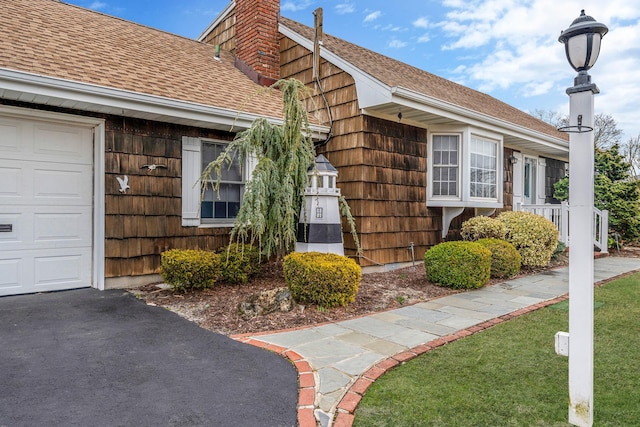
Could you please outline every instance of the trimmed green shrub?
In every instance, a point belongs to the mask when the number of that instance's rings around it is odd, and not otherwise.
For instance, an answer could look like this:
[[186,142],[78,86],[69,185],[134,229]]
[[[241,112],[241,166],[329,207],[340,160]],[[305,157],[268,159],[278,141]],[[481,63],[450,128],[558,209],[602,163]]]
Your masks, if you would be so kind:
[[310,252],[306,253],[292,252],[284,258],[283,267],[285,280],[295,300],[302,303],[312,303],[324,308],[329,308],[337,306],[345,306],[349,303],[354,301],[361,279],[361,268],[355,261],[347,257],[329,253]]
[[552,222],[541,216],[529,212],[519,211],[502,212],[497,218],[504,224],[507,230],[505,240],[513,244],[520,254],[522,258],[522,265],[526,267],[542,267],[547,265],[557,247],[558,241],[558,231]]
[[175,290],[182,290],[201,289],[212,287],[220,272],[220,255],[209,251],[197,250],[173,249],[161,253],[161,273],[163,280]]
[[463,222],[461,229],[461,235],[464,241],[476,241],[483,238],[487,238],[504,239],[507,231],[503,223],[498,220],[497,219],[485,216],[477,216]]
[[490,276],[494,278],[507,278],[512,277],[519,273],[521,266],[521,255],[512,244],[504,240],[489,238],[484,238],[477,241],[477,243],[482,245],[491,251],[491,271]]
[[491,251],[482,245],[475,242],[461,241],[453,241],[438,244],[427,251],[424,258],[424,264],[428,280],[446,287],[458,289],[471,289],[483,287],[489,281],[491,268]]
[[252,245],[235,243],[223,248],[219,251],[220,257],[220,273],[222,278],[226,283],[235,284],[247,283],[252,277],[259,273],[261,268],[260,253],[258,249]]

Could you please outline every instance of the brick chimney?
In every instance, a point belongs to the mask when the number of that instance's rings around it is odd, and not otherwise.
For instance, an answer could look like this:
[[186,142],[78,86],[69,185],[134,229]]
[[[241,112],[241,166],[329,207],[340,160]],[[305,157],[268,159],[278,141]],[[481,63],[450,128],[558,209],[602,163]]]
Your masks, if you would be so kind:
[[235,50],[236,56],[235,65],[255,82],[264,86],[269,86],[280,78],[280,45],[278,27],[280,0],[236,0],[235,10],[236,22],[235,26],[236,44]]

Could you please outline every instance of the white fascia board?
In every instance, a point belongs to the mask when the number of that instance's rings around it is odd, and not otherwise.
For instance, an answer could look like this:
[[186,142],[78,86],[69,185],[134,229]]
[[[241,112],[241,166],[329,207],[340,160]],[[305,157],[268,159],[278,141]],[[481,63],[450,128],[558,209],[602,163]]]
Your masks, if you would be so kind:
[[528,140],[542,145],[551,147],[568,153],[569,145],[567,141],[547,135],[525,127],[518,125],[450,103],[401,87],[394,87],[390,89],[393,96],[393,102],[402,105],[406,105],[427,112],[436,114],[470,124],[475,126],[482,127],[504,134],[519,138]]
[[211,24],[209,24],[206,28],[195,40],[202,42],[205,37],[221,22],[231,13],[235,7],[235,1],[231,1],[214,20]]
[[[352,76],[355,80],[359,106],[363,109],[369,106],[384,104],[392,101],[392,97],[391,88],[377,79],[363,71],[321,45],[320,50],[320,56]],[[308,50],[313,52],[313,41],[304,37],[280,23],[279,26],[279,32],[302,46]]]
[[[240,130],[248,128],[253,121],[264,116],[206,105],[106,87],[0,68],[0,88],[18,93],[23,93],[63,100],[70,100],[74,104],[84,105],[87,111],[99,111],[113,114],[134,116],[136,112],[162,117],[179,119],[180,123],[186,124],[190,122],[197,123],[199,127],[204,123],[210,123],[217,128],[226,127]],[[311,129],[315,137],[320,138],[328,133],[328,126],[312,125]],[[270,122],[276,124],[283,124],[282,118],[266,117]]]

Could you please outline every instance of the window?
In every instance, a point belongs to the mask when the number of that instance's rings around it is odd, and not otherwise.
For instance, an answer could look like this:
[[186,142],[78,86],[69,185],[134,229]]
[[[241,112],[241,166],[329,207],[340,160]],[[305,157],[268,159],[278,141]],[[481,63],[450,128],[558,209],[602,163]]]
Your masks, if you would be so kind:
[[433,138],[433,174],[432,183],[434,196],[458,196],[458,165],[459,139],[459,135],[435,135]]
[[501,136],[492,132],[470,127],[455,127],[451,126],[430,133],[427,170],[427,206],[454,208],[467,208],[494,209],[503,207],[503,142]]
[[219,190],[214,192],[211,188],[207,189],[203,200],[201,200],[200,185],[200,176],[203,169],[225,149],[228,142],[184,136],[182,143],[182,223],[184,227],[196,226],[219,227],[231,227],[239,210],[245,188],[246,177],[250,175],[255,163],[255,159],[249,159],[245,165],[241,165],[237,160],[228,168],[223,166],[221,183]]
[[497,194],[497,144],[492,141],[472,136],[470,146],[470,196],[475,197],[495,199]]
[[[241,197],[244,191],[244,183],[241,165],[237,159],[229,166],[225,165],[222,169],[222,175],[219,188],[216,192],[210,187],[205,191],[204,198],[201,203],[201,217],[202,221],[209,220],[232,219],[236,217],[240,207]],[[201,170],[204,170],[209,163],[214,160],[223,152],[226,147],[226,143],[218,142],[202,141],[201,156],[202,161]],[[210,183],[214,182],[216,177],[212,176],[209,180]]]

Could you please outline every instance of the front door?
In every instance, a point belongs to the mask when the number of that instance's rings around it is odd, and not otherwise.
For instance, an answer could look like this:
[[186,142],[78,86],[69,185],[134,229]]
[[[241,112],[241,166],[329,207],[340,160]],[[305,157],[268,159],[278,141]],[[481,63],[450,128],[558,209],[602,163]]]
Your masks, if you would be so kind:
[[524,186],[523,191],[523,204],[528,205],[535,204],[536,202],[537,164],[537,159],[529,157],[525,157],[524,162],[524,171],[523,182]]

